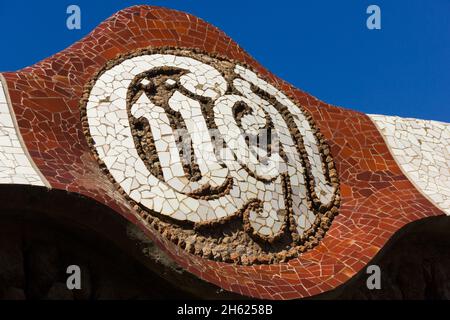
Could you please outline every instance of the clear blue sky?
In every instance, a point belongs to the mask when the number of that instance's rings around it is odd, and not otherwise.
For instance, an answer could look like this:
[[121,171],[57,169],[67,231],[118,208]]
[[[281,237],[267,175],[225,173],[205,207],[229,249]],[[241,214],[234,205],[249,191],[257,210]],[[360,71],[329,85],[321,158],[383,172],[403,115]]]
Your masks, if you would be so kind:
[[[347,0],[343,1],[323,0],[306,1],[296,0],[257,1],[241,0],[213,1],[209,0],[176,0],[153,1],[103,0],[40,1],[0,0],[0,28],[1,32],[0,71],[18,70],[62,50],[88,33],[97,25],[118,10],[136,4],[158,5],[185,11],[200,17],[222,29],[260,62],[275,74],[326,102],[364,112],[430,119],[450,122],[450,0]],[[82,30],[73,31],[66,29],[66,7],[71,4],[80,5],[82,13]],[[382,29],[370,31],[366,27],[366,9],[371,3],[381,7]]]

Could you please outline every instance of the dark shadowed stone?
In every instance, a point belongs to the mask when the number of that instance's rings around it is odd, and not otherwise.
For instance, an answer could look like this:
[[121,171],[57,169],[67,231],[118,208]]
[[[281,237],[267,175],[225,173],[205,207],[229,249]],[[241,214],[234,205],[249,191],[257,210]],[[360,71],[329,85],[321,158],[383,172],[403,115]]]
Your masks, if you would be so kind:
[[58,282],[53,284],[48,293],[46,297],[46,299],[53,300],[74,300],[74,296],[72,291],[68,289],[65,283]]
[[0,298],[3,300],[24,300],[27,298],[23,289],[12,287],[8,287],[10,288],[6,288]]
[[[44,188],[25,186],[0,186],[0,193],[10,201],[0,202],[0,299],[149,299],[240,298],[240,296],[225,292],[217,287],[201,280],[181,268],[175,263],[135,226],[131,224],[108,208],[92,200],[62,191],[56,190],[49,192]],[[81,270],[81,290],[68,290],[66,286],[68,265],[79,265]]]

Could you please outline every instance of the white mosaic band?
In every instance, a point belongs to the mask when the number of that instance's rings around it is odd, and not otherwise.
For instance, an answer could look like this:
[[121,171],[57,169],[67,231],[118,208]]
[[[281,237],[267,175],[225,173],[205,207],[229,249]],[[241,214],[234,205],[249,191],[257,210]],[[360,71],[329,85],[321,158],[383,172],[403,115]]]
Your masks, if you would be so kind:
[[419,190],[431,201],[448,215],[450,215],[450,124],[441,122],[379,115],[369,115],[381,132],[385,138],[386,143],[390,149],[395,159],[404,173]]
[[15,119],[8,93],[6,82],[0,73],[0,184],[21,184],[41,186],[48,186],[45,180],[36,167],[30,157],[18,131],[18,126]]

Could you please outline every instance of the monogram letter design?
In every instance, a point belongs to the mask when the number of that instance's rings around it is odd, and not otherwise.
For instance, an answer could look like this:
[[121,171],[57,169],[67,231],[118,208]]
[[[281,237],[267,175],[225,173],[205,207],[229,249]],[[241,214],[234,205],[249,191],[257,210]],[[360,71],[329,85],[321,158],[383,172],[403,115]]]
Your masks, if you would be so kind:
[[339,206],[338,180],[329,148],[306,111],[295,104],[284,94],[248,68],[225,59],[181,49],[167,49],[159,52],[141,51],[115,61],[107,67],[92,81],[82,106],[85,131],[98,160],[106,166],[105,170],[130,201],[138,206],[141,216],[170,240],[192,253],[216,260],[248,264],[255,262],[272,263],[293,257],[316,244],[325,234]]

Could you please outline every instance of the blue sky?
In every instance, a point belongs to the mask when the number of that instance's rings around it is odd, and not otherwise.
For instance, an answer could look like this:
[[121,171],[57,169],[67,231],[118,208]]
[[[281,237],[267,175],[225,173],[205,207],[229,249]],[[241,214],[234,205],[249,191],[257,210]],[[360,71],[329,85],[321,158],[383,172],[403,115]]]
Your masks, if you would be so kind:
[[[368,113],[395,115],[450,122],[450,0],[350,0],[340,1],[326,0],[304,1],[295,0],[259,1],[229,0],[225,1],[195,0],[136,1],[120,0],[22,1],[16,0],[0,0],[0,28],[2,36],[2,44],[0,52],[0,71],[12,71],[33,64],[42,59],[62,50],[88,33],[97,25],[118,10],[136,4],[158,5],[185,11],[200,17],[222,29],[269,70],[298,87],[326,102]],[[73,31],[66,28],[66,7],[71,4],[79,5],[82,13],[82,29]],[[366,7],[375,3],[381,8],[382,30],[368,30],[366,26]]]

